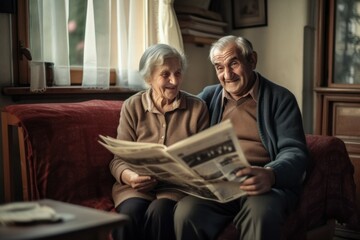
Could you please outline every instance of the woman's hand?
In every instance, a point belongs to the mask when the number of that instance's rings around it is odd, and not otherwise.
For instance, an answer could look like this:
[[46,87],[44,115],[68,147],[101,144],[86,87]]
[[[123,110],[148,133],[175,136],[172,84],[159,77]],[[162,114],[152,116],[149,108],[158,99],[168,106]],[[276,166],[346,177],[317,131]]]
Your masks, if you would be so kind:
[[151,190],[156,186],[157,182],[158,181],[150,176],[141,176],[129,169],[126,169],[122,172],[121,177],[121,181],[126,184],[131,186],[132,188],[142,192],[147,192]]

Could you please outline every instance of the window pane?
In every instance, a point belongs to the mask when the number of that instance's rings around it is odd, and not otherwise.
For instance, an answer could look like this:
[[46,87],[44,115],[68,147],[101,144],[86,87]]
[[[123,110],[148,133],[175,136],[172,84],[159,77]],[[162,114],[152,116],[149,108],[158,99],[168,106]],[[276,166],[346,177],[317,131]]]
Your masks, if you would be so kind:
[[83,56],[84,44],[85,28],[86,14],[87,4],[87,0],[69,0],[69,20],[68,24],[69,38],[69,43],[70,65],[73,66],[83,66]]
[[360,84],[360,2],[355,0],[336,0],[336,15],[335,38],[334,76],[334,83],[349,84]]
[[[53,48],[62,48],[54,41],[64,34],[68,34],[69,44],[69,56],[70,66],[83,66],[83,56],[84,44],[85,28],[87,4],[87,0],[68,0],[68,18],[66,18],[66,13],[60,13],[61,9],[56,9],[55,0],[45,0],[41,1],[35,0],[29,1],[30,25],[29,23],[30,31],[30,38],[32,54],[36,60],[52,61],[56,52]],[[66,23],[61,21],[68,19],[68,32],[59,33],[59,29],[63,27],[61,24]]]

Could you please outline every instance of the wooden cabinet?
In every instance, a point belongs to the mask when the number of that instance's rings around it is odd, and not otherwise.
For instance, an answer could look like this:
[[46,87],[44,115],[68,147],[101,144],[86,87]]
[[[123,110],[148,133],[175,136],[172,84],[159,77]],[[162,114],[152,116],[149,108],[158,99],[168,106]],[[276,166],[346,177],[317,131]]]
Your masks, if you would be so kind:
[[335,136],[343,140],[348,151],[351,161],[354,166],[354,178],[356,185],[356,192],[357,204],[360,208],[360,90],[353,89],[316,88],[317,103],[316,128],[316,134]]
[[356,1],[326,0],[318,0],[318,11],[316,45],[315,78],[315,94],[316,98],[315,121],[315,134],[328,135],[336,136],[344,141],[355,170],[354,177],[356,188],[357,205],[360,213],[360,56],[359,52],[360,46],[360,23],[356,20],[360,18],[360,2]]

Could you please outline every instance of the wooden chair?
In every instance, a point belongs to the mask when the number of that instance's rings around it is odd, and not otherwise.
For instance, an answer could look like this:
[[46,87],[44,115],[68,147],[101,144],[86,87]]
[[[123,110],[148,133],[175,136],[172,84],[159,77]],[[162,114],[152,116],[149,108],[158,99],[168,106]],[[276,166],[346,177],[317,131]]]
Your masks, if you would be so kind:
[[[13,143],[18,143],[19,151],[20,166],[21,172],[22,196],[22,200],[26,201],[29,200],[29,192],[28,175],[26,170],[27,168],[26,153],[23,128],[19,125],[20,121],[17,117],[2,110],[1,114],[2,136],[3,162],[4,186],[4,198],[5,202],[10,202],[15,200],[14,195],[14,177],[11,173],[15,172],[15,166],[19,164],[11,161],[12,159],[16,159],[16,157],[9,156],[17,151],[12,151],[14,148]],[[15,131],[13,130],[17,130],[17,139],[15,140],[13,139]]]

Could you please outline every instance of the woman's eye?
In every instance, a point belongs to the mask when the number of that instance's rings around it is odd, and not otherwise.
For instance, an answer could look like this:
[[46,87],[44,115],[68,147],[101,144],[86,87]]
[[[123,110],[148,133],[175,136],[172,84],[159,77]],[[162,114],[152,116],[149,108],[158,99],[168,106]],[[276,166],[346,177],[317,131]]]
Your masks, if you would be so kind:
[[160,75],[164,78],[168,78],[170,74],[166,72],[164,73],[163,73]]

